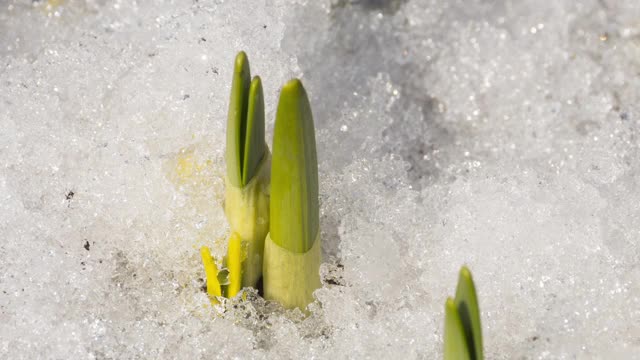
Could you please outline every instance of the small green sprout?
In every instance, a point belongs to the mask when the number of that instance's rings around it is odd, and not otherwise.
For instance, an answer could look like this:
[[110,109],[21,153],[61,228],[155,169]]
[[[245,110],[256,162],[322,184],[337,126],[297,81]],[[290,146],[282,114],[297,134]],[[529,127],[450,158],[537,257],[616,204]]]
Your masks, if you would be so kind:
[[207,292],[211,298],[214,303],[217,302],[216,297],[222,296],[222,289],[218,277],[219,272],[217,266],[214,261],[211,255],[210,251],[208,247],[201,247],[201,258],[205,269]]
[[[236,56],[228,115],[226,155],[227,174],[225,184],[225,213],[233,233],[236,233],[240,240],[237,248],[230,246],[226,259],[242,265],[235,272],[230,269],[228,296],[233,297],[243,286],[255,287],[262,275],[262,268],[264,241],[269,228],[269,198],[268,194],[270,163],[269,150],[265,141],[265,122],[263,92],[260,78],[256,76],[250,83],[250,71],[248,59],[243,51]],[[237,271],[241,271],[242,276],[238,276]]]
[[312,294],[320,285],[319,269],[321,258],[318,193],[318,172],[314,125],[310,106],[306,92],[299,80],[293,79],[283,86],[278,106],[274,135],[274,155],[272,161],[265,139],[264,101],[260,78],[256,77],[250,82],[249,64],[245,53],[241,52],[236,56],[228,116],[226,154],[227,173],[225,181],[225,214],[232,230],[223,269],[219,272],[207,246],[200,249],[207,278],[208,292],[215,304],[219,296],[234,297],[245,287],[256,287],[262,276],[265,299],[279,301],[286,308],[299,308],[303,311],[313,299]]
[[270,212],[271,216],[270,231],[265,241],[264,282],[265,299],[278,301],[286,308],[299,308],[303,311],[313,299],[312,292],[320,287],[319,268],[321,260],[321,253],[319,224],[318,174],[315,134],[311,109],[306,92],[299,79],[294,79],[285,84],[281,91],[277,112],[274,132],[271,187]]
[[483,356],[482,335],[478,302],[475,288],[470,270],[464,265],[460,271],[458,283],[456,291],[455,299],[447,298],[445,305],[444,357],[445,360],[482,360]]
[[[233,297],[244,287],[256,287],[262,275],[264,240],[269,230],[269,198],[270,154],[265,141],[265,121],[263,92],[260,78],[256,76],[251,80],[249,63],[245,53],[241,52],[236,56],[233,74],[227,126],[226,160],[225,195],[224,210],[232,232],[229,241],[228,251],[224,263],[228,273],[226,284],[222,286],[222,290],[208,291],[210,297],[219,296]],[[203,255],[203,263],[208,276],[213,273],[212,262],[204,261]]]
[[243,51],[236,56],[228,114],[226,152],[227,176],[230,183],[237,187],[245,187],[253,177],[257,175],[262,161],[268,152],[268,148],[265,142],[265,122],[263,93],[260,78],[257,76],[250,80],[250,69],[247,57]]

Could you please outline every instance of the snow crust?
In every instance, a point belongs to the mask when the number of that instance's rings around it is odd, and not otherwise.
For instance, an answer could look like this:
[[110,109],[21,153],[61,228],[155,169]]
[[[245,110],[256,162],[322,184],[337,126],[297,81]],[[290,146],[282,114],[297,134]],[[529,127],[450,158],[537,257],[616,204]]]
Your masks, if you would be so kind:
[[[194,1],[7,0],[0,8],[0,359],[55,358],[92,359],[133,358],[308,358],[441,359],[444,300],[454,294],[458,269],[465,263],[472,269],[478,291],[487,359],[631,359],[640,354],[640,105],[640,3],[634,0],[486,1],[472,0]],[[324,264],[321,270],[324,284],[308,318],[295,311],[286,312],[248,290],[248,302],[235,299],[213,309],[202,289],[204,274],[197,249],[206,244],[222,255],[229,230],[222,210],[226,113],[233,59],[239,49],[248,52],[252,71],[263,79],[269,133],[272,129],[279,88],[290,77],[301,77],[309,93],[317,127]]]

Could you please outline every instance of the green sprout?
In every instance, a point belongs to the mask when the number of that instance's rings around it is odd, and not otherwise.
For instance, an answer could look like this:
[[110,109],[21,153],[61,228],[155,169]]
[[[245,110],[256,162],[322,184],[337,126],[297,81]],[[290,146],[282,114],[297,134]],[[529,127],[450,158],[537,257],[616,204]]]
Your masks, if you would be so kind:
[[460,270],[455,299],[447,298],[445,305],[444,357],[445,360],[483,360],[483,355],[482,336],[479,309],[475,287],[470,270],[465,265]]
[[314,125],[310,106],[306,92],[298,79],[291,80],[282,87],[276,118],[272,159],[265,141],[264,101],[260,78],[256,77],[250,82],[250,70],[246,54],[240,51],[235,61],[228,117],[226,153],[227,174],[225,180],[225,214],[230,224],[231,232],[223,267],[220,272],[207,247],[200,249],[207,278],[207,291],[214,304],[219,296],[234,297],[245,287],[256,287],[262,277],[265,299],[279,301],[285,308],[299,308],[304,310],[313,299],[312,294],[320,285],[319,269],[321,258],[318,193],[318,173]]
[[[269,230],[269,199],[270,153],[265,141],[265,123],[263,91],[260,78],[256,76],[251,80],[249,64],[246,54],[241,51],[236,57],[233,75],[227,125],[226,161],[225,194],[224,210],[231,229],[228,250],[224,263],[228,273],[221,290],[207,291],[211,297],[220,296],[233,297],[244,287],[256,287],[262,275],[262,268],[264,248],[264,240]],[[214,271],[211,267],[212,261],[206,261],[203,253],[203,263],[208,276],[214,276]]]
[[265,122],[263,93],[260,78],[257,76],[250,80],[250,69],[247,57],[243,51],[236,56],[228,115],[226,152],[227,178],[234,187],[245,187],[257,173],[261,163],[268,152],[268,148],[265,141]]
[[320,287],[319,268],[321,260],[321,253],[319,224],[318,173],[315,134],[311,109],[306,92],[299,79],[294,79],[285,84],[281,91],[276,118],[273,145],[270,212],[271,216],[270,232],[265,240],[264,281],[264,293],[266,299],[279,301],[285,308],[299,308],[303,310],[313,299],[312,292]]
[[[237,233],[241,241],[240,247],[229,247],[227,259],[241,264],[242,277],[230,271],[230,284],[227,296],[232,298],[243,286],[255,287],[262,275],[264,240],[269,229],[269,168],[270,155],[265,140],[265,122],[263,92],[260,78],[256,76],[250,83],[250,71],[248,59],[243,51],[236,56],[228,115],[226,155],[227,174],[225,184],[225,214],[230,224],[232,233]],[[239,284],[233,283],[234,279],[242,282]]]
[[217,302],[216,297],[221,296],[222,294],[222,289],[218,277],[219,272],[217,266],[214,261],[211,255],[210,251],[208,247],[201,247],[201,256],[202,260],[205,270],[206,280],[207,292],[211,297],[213,302]]

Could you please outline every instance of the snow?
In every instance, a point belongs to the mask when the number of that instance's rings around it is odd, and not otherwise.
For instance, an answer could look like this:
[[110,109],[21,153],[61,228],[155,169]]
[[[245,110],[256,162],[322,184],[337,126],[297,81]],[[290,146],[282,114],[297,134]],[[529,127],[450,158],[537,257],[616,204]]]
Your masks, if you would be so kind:
[[[630,359],[640,352],[640,159],[638,147],[640,100],[640,4],[631,0],[536,1],[526,0],[503,2],[426,0],[358,1],[192,1],[8,0],[0,5],[0,287],[0,358],[403,358],[430,359],[441,358],[444,300],[454,293],[458,269],[465,263],[472,270],[478,291],[487,359]],[[204,292],[198,248],[205,243],[222,255],[229,230],[222,210],[226,111],[234,56],[239,49],[248,52],[252,72],[263,77],[268,131],[272,131],[279,86],[292,77],[301,77],[309,93],[317,127],[324,265],[321,270],[324,282],[310,317],[265,302],[255,294],[212,309]]]

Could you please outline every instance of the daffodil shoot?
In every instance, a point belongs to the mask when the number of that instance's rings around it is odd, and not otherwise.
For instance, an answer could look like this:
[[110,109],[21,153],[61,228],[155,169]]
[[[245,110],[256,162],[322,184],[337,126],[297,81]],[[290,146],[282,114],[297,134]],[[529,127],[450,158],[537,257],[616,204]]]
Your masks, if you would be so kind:
[[483,360],[483,354],[482,335],[479,309],[475,287],[471,273],[467,267],[463,266],[460,271],[458,283],[456,291],[455,299],[448,298],[445,304],[444,358],[446,360]]
[[282,87],[276,116],[272,157],[265,142],[265,122],[263,92],[260,77],[251,78],[248,59],[244,52],[240,52],[235,60],[228,116],[225,159],[226,165],[224,210],[231,229],[226,255],[223,262],[223,268],[219,270],[207,247],[203,247],[201,254],[207,278],[207,288],[213,302],[217,302],[217,297],[234,297],[245,287],[256,287],[262,277],[263,292],[266,299],[279,302],[286,308],[299,308],[304,311],[313,299],[312,293],[321,286],[319,271],[321,259],[321,247],[319,226],[318,171],[314,124],[308,97],[300,79],[291,80]]
[[312,294],[320,285],[319,270],[321,258],[321,250],[319,230],[318,174],[315,134],[312,113],[306,92],[300,80],[294,79],[285,84],[281,90],[274,131],[272,169],[271,173],[270,232],[266,240],[263,272],[264,276],[264,294],[266,299],[278,301],[287,308],[299,308],[304,310],[313,299]]

